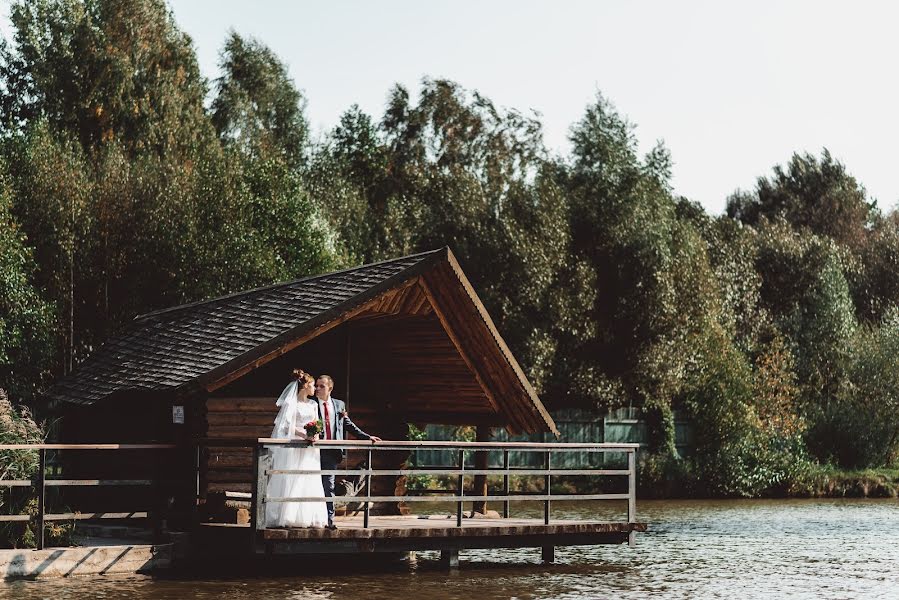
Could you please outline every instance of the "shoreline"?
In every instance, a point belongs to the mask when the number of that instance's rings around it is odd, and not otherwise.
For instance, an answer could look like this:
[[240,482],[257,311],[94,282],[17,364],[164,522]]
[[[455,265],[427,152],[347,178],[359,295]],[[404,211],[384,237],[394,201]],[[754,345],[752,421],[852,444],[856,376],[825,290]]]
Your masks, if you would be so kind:
[[700,493],[696,491],[695,482],[672,478],[649,485],[638,486],[638,498],[646,500],[717,499],[739,498],[746,499],[820,499],[855,498],[873,498],[880,499],[899,498],[899,469],[888,469],[844,470],[823,466],[802,474],[776,488],[767,490],[757,495],[751,496]]

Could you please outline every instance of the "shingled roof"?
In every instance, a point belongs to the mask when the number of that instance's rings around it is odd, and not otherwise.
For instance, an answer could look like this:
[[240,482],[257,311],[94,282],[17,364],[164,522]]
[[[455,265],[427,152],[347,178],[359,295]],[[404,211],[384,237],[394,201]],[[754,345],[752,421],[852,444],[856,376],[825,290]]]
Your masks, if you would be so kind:
[[202,302],[183,305],[139,316],[120,334],[111,339],[45,394],[53,404],[89,405],[122,392],[188,394],[205,389],[209,391],[253,369],[375,303],[415,284],[427,292],[428,301],[476,376],[494,409],[505,415],[513,429],[557,432],[554,424],[448,248],[436,250],[341,271],[255,289]]
[[47,392],[49,400],[83,404],[91,404],[119,391],[170,391],[188,385],[242,357],[248,359],[262,348],[276,343],[281,336],[295,334],[297,326],[312,329],[338,314],[417,274],[416,268],[442,253],[437,250],[318,276],[268,286],[200,302],[178,306],[139,316],[119,335],[111,339]]

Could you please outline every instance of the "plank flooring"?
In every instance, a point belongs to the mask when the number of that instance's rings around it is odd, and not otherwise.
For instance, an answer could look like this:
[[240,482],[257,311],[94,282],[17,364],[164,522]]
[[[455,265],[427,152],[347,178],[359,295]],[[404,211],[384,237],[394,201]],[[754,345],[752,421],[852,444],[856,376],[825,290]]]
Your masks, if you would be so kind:
[[371,516],[368,528],[363,527],[363,518],[337,518],[337,530],[318,528],[273,528],[255,531],[247,524],[202,523],[194,533],[195,544],[206,558],[239,556],[247,554],[316,555],[438,550],[451,556],[463,549],[527,548],[532,547],[543,548],[545,560],[551,561],[552,548],[566,546],[632,543],[636,532],[647,531],[647,523],[606,522],[579,520],[556,520],[546,524],[540,519],[463,519],[462,526],[457,528],[455,517],[445,515],[422,517],[414,516]]
[[328,540],[436,538],[553,535],[625,533],[632,531],[646,531],[646,523],[599,522],[593,521],[551,521],[548,526],[539,519],[463,519],[461,527],[457,527],[455,517],[430,515],[426,517],[410,516],[371,516],[368,528],[364,528],[362,517],[340,519],[336,521],[338,529],[334,530],[315,528],[272,528],[263,530],[263,537],[266,541],[289,540]]

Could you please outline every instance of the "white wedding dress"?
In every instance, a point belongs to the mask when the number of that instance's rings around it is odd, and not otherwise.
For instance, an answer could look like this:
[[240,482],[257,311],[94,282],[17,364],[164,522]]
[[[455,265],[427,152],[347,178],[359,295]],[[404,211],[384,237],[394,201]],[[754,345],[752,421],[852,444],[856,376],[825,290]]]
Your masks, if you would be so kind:
[[[270,476],[266,490],[266,498],[295,497],[322,497],[322,502],[265,502],[265,527],[326,527],[328,520],[321,475],[312,474],[276,474]],[[318,404],[316,400],[297,399],[297,383],[292,383],[284,391],[278,401],[280,409],[271,438],[284,439],[302,437],[304,424],[318,419]],[[320,451],[315,445],[306,447],[273,448],[273,470],[321,470]]]

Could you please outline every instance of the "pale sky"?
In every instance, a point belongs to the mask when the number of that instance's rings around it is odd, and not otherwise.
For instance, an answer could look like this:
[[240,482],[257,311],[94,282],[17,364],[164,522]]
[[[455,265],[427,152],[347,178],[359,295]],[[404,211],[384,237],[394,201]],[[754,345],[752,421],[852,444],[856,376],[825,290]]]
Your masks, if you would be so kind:
[[340,114],[355,102],[377,119],[382,115],[387,93],[395,82],[416,91],[423,76],[452,79],[468,89],[476,89],[501,106],[540,112],[548,147],[567,155],[567,133],[599,90],[633,123],[643,152],[662,139],[674,159],[673,182],[675,192],[697,201],[712,213],[722,213],[727,196],[737,188],[752,189],[757,177],[788,161],[794,150],[819,154],[825,145],[867,189],[883,210],[895,206],[899,196],[896,143],[899,138],[899,82],[896,65],[899,54],[899,4],[890,2],[780,1],[743,2],[681,1],[442,1],[430,0],[298,2],[170,0],[177,23],[193,37],[203,74],[213,80],[218,74],[218,55],[229,28],[264,41],[289,67],[291,75],[308,100],[307,117],[318,134],[337,124]]

